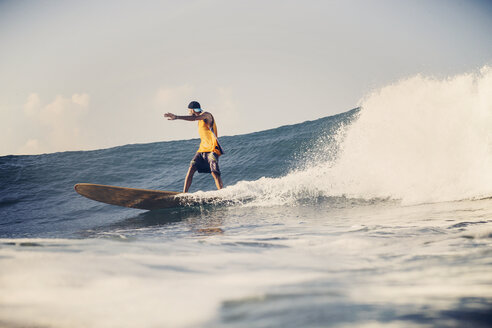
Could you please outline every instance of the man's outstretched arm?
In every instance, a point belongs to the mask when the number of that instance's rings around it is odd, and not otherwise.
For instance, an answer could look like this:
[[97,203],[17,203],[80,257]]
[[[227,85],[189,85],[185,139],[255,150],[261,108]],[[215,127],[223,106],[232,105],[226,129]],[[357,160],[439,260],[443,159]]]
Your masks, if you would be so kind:
[[192,115],[186,116],[179,116],[171,113],[167,113],[163,115],[169,119],[167,120],[174,120],[179,119],[188,121],[205,120],[209,118],[210,114],[206,113],[201,114],[196,116]]

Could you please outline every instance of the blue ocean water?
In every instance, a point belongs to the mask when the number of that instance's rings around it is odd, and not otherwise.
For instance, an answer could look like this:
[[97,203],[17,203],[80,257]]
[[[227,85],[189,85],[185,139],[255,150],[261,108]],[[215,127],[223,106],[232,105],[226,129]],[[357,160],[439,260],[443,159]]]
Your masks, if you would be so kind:
[[[431,132],[421,128],[416,135],[407,136],[408,115],[399,121],[373,110],[370,103],[365,107],[312,121],[244,135],[221,137],[220,142],[227,153],[219,159],[225,188],[217,192],[210,174],[196,175],[190,192],[199,199],[222,199],[219,203],[155,211],[142,211],[98,203],[78,195],[73,188],[76,183],[85,182],[139,188],[181,191],[189,162],[198,146],[199,139],[131,145],[99,150],[66,152],[40,155],[0,157],[0,327],[38,326],[43,327],[431,327],[490,327],[492,323],[492,194],[488,164],[490,148],[478,147],[473,159],[455,154],[470,149],[469,144],[457,145],[450,151],[422,137]],[[481,164],[482,174],[474,176]],[[449,163],[434,168],[434,163]]]
[[[107,149],[92,151],[65,152],[30,156],[0,156],[0,237],[16,238],[21,237],[76,237],[82,230],[94,228],[101,224],[119,221],[124,217],[140,212],[99,204],[83,198],[76,194],[73,187],[76,183],[85,182],[139,188],[175,191],[181,191],[189,164],[195,153],[200,139],[129,145]],[[302,163],[306,152],[318,138],[329,136],[334,133],[339,126],[348,122],[357,114],[358,108],[348,112],[335,116],[246,135],[226,136],[220,139],[222,145],[227,151],[227,155],[220,158],[220,165],[225,185],[233,185],[240,181],[253,181],[265,177],[282,177]],[[216,188],[209,174],[195,174],[190,192],[199,190],[208,191]]]

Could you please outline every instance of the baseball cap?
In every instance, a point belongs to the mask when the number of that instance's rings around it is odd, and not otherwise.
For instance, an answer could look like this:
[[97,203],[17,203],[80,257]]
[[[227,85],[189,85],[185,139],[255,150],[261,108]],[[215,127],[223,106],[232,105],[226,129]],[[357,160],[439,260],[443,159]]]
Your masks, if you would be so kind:
[[188,106],[189,109],[193,109],[196,112],[201,112],[202,110],[200,104],[196,101],[192,101]]

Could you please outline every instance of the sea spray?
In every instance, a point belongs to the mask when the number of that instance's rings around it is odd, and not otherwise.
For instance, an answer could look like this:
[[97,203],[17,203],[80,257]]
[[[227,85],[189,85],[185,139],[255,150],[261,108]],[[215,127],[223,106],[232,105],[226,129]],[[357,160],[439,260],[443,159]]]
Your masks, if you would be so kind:
[[420,75],[399,81],[370,94],[361,101],[363,109],[358,120],[351,126],[342,145],[343,152],[331,176],[338,183],[336,191],[359,197],[392,197],[409,203],[459,200],[467,198],[483,197],[492,195],[492,68],[484,67],[478,72],[459,75],[443,79],[439,79]]
[[402,80],[373,92],[359,101],[362,108],[347,125],[340,124],[338,129],[331,131],[330,138],[321,138],[306,153],[305,166],[279,178],[264,178],[254,181],[242,181],[217,194],[232,201],[265,206],[295,204],[307,199],[313,200],[332,197],[367,200],[376,199],[396,199],[408,204],[413,203],[447,201],[486,197],[492,195],[492,68],[484,67],[479,72],[463,74],[443,79],[419,75]]

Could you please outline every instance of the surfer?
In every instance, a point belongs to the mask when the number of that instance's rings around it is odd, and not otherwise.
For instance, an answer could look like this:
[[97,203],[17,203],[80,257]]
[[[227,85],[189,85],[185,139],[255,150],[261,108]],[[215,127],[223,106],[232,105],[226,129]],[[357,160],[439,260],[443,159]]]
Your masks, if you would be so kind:
[[191,185],[193,176],[196,171],[200,173],[211,173],[215,181],[217,189],[222,189],[223,184],[219,167],[218,162],[219,157],[224,153],[218,142],[217,135],[217,128],[214,118],[211,113],[202,111],[200,104],[196,101],[192,101],[188,107],[189,116],[180,116],[170,113],[163,114],[170,120],[174,120],[179,119],[189,121],[198,121],[198,130],[201,142],[198,150],[191,162],[185,180],[183,192],[187,193]]

